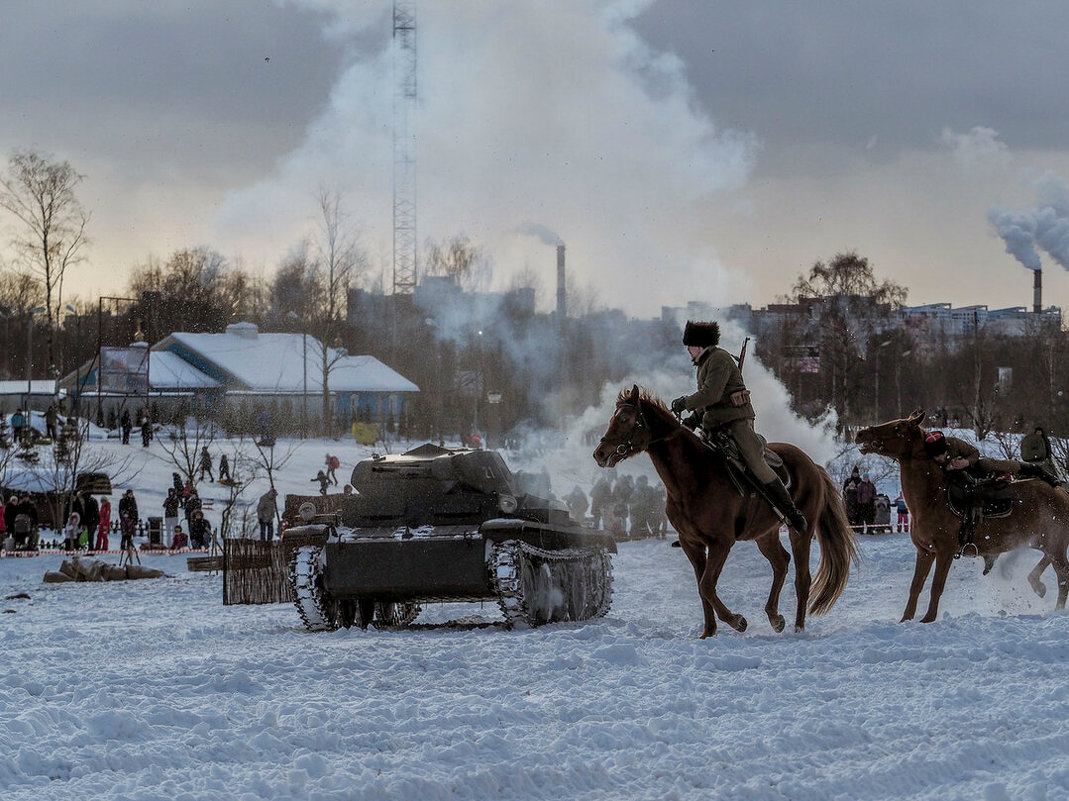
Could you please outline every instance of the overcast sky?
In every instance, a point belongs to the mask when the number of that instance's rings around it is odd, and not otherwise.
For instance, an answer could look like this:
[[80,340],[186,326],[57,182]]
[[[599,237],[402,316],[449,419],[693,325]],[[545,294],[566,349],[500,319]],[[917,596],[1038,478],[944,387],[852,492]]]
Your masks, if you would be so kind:
[[[543,278],[548,303],[555,278],[555,250],[531,231],[551,232],[566,244],[570,277],[595,291],[601,303],[653,318],[663,305],[776,301],[811,264],[849,249],[869,258],[878,275],[908,287],[909,302],[1032,306],[1032,266],[1044,268],[1044,304],[1068,307],[1069,201],[1069,105],[1064,101],[1069,4],[1054,2],[781,2],[518,0],[425,1],[417,5],[419,106],[416,116],[420,240],[466,235],[492,255],[496,289],[525,267]],[[390,267],[392,234],[392,26],[389,2],[219,0],[3,0],[0,18],[0,152],[32,148],[70,162],[85,178],[78,195],[91,214],[89,260],[68,277],[68,286],[86,296],[119,291],[133,266],[183,247],[206,244],[254,271],[269,273],[310,228],[319,186],[340,192],[371,260],[373,278]]]

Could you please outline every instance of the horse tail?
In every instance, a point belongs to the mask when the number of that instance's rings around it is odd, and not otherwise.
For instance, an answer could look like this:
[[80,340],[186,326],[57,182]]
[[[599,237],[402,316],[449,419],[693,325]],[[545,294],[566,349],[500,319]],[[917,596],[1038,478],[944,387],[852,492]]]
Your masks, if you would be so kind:
[[817,527],[817,533],[820,549],[820,558],[813,583],[814,594],[809,605],[809,612],[814,615],[826,614],[833,606],[848,584],[851,561],[856,566],[859,562],[859,556],[856,533],[850,525],[839,489],[825,469],[817,464],[822,479],[824,492],[824,504],[820,512]]

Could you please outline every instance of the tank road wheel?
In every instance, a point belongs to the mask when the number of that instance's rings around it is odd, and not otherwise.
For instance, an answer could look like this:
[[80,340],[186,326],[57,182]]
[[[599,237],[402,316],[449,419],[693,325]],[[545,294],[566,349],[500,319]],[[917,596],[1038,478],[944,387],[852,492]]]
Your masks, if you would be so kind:
[[325,592],[322,580],[322,546],[306,545],[296,549],[290,561],[290,582],[297,610],[306,628],[311,631],[326,631],[338,629],[337,602]]
[[420,604],[409,602],[376,602],[374,619],[372,625],[378,629],[401,628],[410,624],[417,618],[421,611]]
[[611,558],[605,549],[591,550],[576,549],[547,551],[514,541],[493,545],[490,550],[487,565],[491,583],[498,595],[501,608],[509,627],[522,620],[532,626],[565,620],[581,621],[606,615],[611,603],[612,583]]

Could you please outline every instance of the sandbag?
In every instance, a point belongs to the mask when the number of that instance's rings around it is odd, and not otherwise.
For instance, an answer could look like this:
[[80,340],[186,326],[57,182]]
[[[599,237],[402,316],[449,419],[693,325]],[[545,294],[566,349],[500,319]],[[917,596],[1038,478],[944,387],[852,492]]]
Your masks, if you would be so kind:
[[57,571],[47,571],[44,575],[43,583],[61,583],[74,581],[74,579],[67,574]]

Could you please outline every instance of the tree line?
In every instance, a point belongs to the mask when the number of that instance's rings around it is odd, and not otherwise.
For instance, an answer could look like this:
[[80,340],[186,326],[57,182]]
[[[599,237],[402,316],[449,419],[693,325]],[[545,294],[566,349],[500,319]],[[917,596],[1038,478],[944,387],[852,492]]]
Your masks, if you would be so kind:
[[[11,245],[0,267],[0,324],[4,339],[0,376],[23,379],[28,363],[34,377],[67,375],[94,358],[98,344],[121,346],[139,337],[151,343],[174,331],[218,332],[237,320],[256,323],[262,330],[309,334],[326,347],[375,356],[422,387],[403,420],[393,421],[416,436],[449,438],[479,428],[503,436],[519,427],[553,425],[599,401],[602,387],[650,371],[681,352],[676,325],[659,320],[636,320],[598,305],[596,293],[569,280],[567,320],[533,312],[542,289],[529,269],[517,274],[490,319],[472,306],[468,323],[447,333],[438,308],[420,308],[411,297],[391,295],[371,277],[370,260],[339,193],[321,189],[315,199],[315,227],[283,256],[272,276],[256,275],[207,246],[182,247],[163,259],[146,258],[115,297],[77,298],[64,291],[65,277],[86,260],[90,216],[76,198],[83,177],[70,164],[33,151],[13,153],[0,180],[0,210],[5,211]],[[987,336],[980,327],[962,341],[933,340],[920,347],[908,332],[887,322],[906,302],[908,289],[878,276],[867,259],[849,251],[815,263],[783,296],[785,303],[820,298],[819,319],[789,319],[757,339],[756,354],[788,388],[795,411],[815,421],[831,409],[844,429],[904,415],[919,407],[984,434],[1041,424],[1050,432],[1069,432],[1069,397],[1063,389],[1069,370],[1069,344],[1063,331],[1040,331],[1016,337]],[[464,235],[425,243],[420,254],[421,275],[448,277],[466,295],[489,288],[494,259]],[[817,344],[819,367],[799,369],[801,344]],[[333,357],[327,357],[316,385],[323,386]]]

